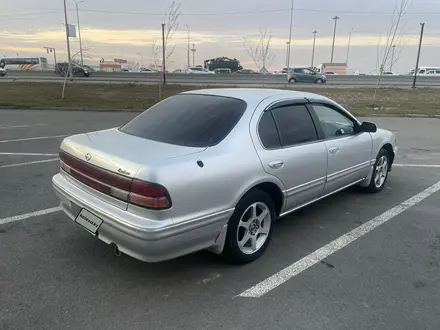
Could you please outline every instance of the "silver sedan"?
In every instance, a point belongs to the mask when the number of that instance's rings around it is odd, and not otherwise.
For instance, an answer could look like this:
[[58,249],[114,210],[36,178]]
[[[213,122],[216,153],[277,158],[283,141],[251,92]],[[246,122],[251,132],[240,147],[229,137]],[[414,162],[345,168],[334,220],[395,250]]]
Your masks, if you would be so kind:
[[325,97],[309,93],[280,90],[248,89],[210,89],[187,92],[170,97],[155,105],[121,127],[67,137],[62,141],[60,153],[60,173],[53,176],[53,186],[65,213],[80,226],[104,242],[112,245],[116,254],[124,253],[142,261],[158,262],[205,249],[221,255],[235,263],[250,262],[261,256],[269,245],[275,220],[302,207],[353,185],[358,185],[367,192],[376,193],[382,191],[392,166],[397,149],[395,136],[390,132],[376,127],[373,123],[359,121],[340,105]]

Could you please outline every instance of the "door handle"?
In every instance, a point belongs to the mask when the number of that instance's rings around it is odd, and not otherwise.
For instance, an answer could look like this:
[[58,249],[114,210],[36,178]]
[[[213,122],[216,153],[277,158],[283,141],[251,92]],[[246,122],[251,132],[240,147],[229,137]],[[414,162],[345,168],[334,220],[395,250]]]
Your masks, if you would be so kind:
[[276,161],[273,161],[269,163],[269,167],[274,168],[272,169],[277,169],[282,167],[284,164],[284,162],[280,160]]
[[333,147],[328,150],[328,151],[333,154],[334,154],[338,153],[340,149],[337,147]]

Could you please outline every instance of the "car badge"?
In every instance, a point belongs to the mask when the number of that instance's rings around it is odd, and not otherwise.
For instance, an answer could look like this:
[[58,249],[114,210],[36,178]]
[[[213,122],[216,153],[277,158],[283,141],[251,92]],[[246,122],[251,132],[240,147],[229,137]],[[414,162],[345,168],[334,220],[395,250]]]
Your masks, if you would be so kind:
[[90,153],[88,153],[85,155],[85,159],[88,161],[90,161],[90,160],[92,157]]

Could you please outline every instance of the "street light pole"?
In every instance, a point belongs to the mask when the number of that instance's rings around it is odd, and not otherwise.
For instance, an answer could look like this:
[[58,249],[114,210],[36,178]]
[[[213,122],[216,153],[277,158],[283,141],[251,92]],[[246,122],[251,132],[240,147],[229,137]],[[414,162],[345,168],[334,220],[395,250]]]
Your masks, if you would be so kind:
[[162,23],[162,42],[163,60],[162,66],[163,74],[163,85],[166,85],[166,57],[165,50],[166,52],[165,35],[165,23]]
[[144,65],[144,58],[142,54],[140,53],[135,53],[141,56],[141,66],[143,69]]
[[188,25],[186,24],[188,34],[187,47],[187,66],[189,69],[190,65],[190,29]]
[[351,42],[352,32],[354,29],[354,27],[352,27],[349,34],[348,46],[347,46],[346,63],[346,67],[348,68],[349,53],[350,49]]
[[416,82],[418,69],[420,56],[422,43],[423,36],[425,23],[420,23],[421,27],[421,30],[419,44],[418,53],[416,63],[412,88],[416,88]]
[[287,41],[286,44],[286,63],[285,61],[286,68],[287,70],[288,62],[289,46],[289,41]]
[[318,32],[318,31],[315,30],[312,32],[314,36],[313,39],[312,57],[311,62],[311,67],[313,70],[314,64],[314,58],[315,50],[316,36]]
[[78,28],[79,39],[80,47],[80,53],[81,65],[83,65],[83,56],[82,45],[81,32],[80,25],[79,14],[79,10],[78,5],[85,1],[80,1],[74,0],[74,1],[76,5],[77,18]]
[[289,33],[289,37],[287,53],[287,70],[290,71],[290,62],[291,46],[292,28],[293,20],[293,16],[294,10],[293,12],[294,2],[296,0],[292,0],[291,7],[290,20]]
[[195,53],[196,51],[195,44],[192,44],[192,48],[191,50],[193,54],[193,66],[195,66]]
[[69,33],[68,24],[67,11],[67,7],[66,0],[64,0],[64,7],[65,25],[66,38],[68,55],[68,60],[69,64],[68,65],[69,75],[72,79],[72,74],[71,57],[70,46]]
[[331,58],[330,63],[333,63],[334,52],[335,38],[336,34],[337,20],[341,19],[339,18],[341,17],[336,16],[332,19],[335,21],[334,26],[333,41],[332,45]]
[[392,54],[390,66],[390,71],[392,71],[393,67],[394,59],[395,55],[395,51],[396,45],[392,45]]

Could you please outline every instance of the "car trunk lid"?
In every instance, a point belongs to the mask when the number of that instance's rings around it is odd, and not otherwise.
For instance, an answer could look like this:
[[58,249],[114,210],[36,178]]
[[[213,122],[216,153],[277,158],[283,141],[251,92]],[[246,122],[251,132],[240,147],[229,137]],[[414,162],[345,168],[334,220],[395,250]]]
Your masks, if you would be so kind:
[[63,140],[60,153],[61,165],[63,170],[86,186],[88,192],[122,209],[126,209],[128,205],[128,197],[130,186],[138,170],[169,159],[203,151],[207,148],[180,146],[162,143],[126,134],[115,128],[106,130],[89,133],[74,135]]

